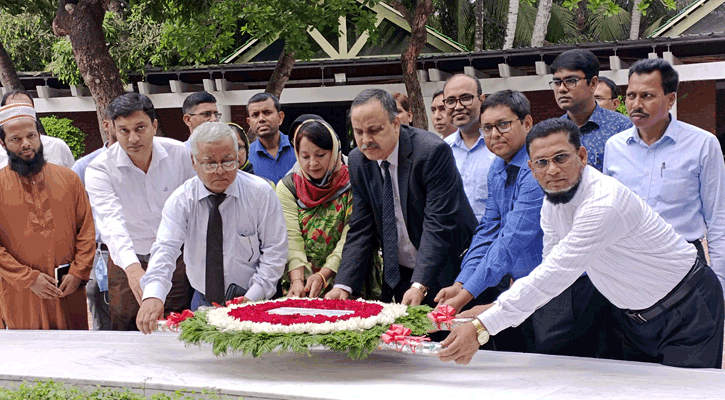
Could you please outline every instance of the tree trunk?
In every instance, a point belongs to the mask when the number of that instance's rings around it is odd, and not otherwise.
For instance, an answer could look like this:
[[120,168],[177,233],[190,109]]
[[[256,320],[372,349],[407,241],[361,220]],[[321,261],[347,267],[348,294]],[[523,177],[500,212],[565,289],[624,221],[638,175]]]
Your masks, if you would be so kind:
[[468,0],[456,0],[456,11],[457,33],[457,43],[466,43],[465,32],[466,22],[465,9]]
[[475,30],[474,51],[484,51],[484,42],[483,22],[484,4],[484,0],[476,0],[475,9]]
[[510,0],[507,15],[507,25],[503,48],[504,50],[513,48],[514,41],[517,23],[519,4],[519,0]]
[[399,0],[388,3],[401,13],[408,23],[411,29],[411,35],[408,43],[401,56],[401,63],[403,71],[403,77],[413,116],[412,126],[422,129],[428,130],[428,124],[427,113],[423,99],[422,90],[417,74],[417,59],[427,41],[427,34],[426,25],[429,17],[433,10],[432,0],[418,0],[415,10],[409,10]]
[[639,38],[639,34],[641,18],[642,14],[639,8],[640,3],[641,5],[642,0],[634,0],[631,17],[631,22],[629,40],[635,40]]
[[278,60],[274,70],[265,89],[265,92],[273,94],[278,98],[280,97],[286,83],[290,77],[292,69],[295,63],[295,52],[288,52],[284,49]]
[[535,48],[542,47],[545,39],[551,14],[552,4],[552,0],[540,0],[533,30],[531,42],[531,47]]
[[86,85],[89,89],[96,104],[99,127],[103,140],[106,140],[105,133],[102,127],[102,120],[103,112],[113,99],[125,93],[119,71],[108,51],[105,40],[102,24],[105,12],[101,0],[80,0],[71,14],[65,8],[65,0],[60,0],[58,9],[53,24],[53,29],[57,36],[68,36],[73,48],[74,57]]
[[2,43],[0,43],[0,82],[7,92],[11,91],[23,89],[23,86],[10,58]]

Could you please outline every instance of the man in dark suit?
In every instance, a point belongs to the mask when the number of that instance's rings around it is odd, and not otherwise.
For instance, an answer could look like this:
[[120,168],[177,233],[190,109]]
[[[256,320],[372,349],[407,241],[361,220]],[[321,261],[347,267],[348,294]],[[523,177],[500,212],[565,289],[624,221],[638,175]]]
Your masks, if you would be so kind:
[[452,284],[460,269],[460,262],[473,236],[476,226],[476,220],[468,201],[450,147],[433,133],[402,125],[397,117],[396,101],[386,91],[369,88],[358,95],[351,105],[351,120],[357,147],[349,155],[350,178],[353,194],[353,212],[335,287],[326,297],[346,299],[353,293],[359,292],[370,271],[371,261],[378,244],[382,244],[384,265],[383,301],[395,301],[415,305],[423,303],[434,306],[433,298],[440,288]]

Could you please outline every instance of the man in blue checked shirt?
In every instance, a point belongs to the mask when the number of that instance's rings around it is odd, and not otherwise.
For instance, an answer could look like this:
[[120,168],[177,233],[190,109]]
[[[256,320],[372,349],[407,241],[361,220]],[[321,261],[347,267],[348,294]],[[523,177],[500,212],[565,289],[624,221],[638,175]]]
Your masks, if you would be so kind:
[[[500,293],[508,289],[513,280],[527,275],[542,261],[543,237],[539,217],[544,195],[543,191],[533,175],[527,163],[529,159],[525,146],[526,136],[533,124],[530,112],[530,103],[521,92],[505,90],[490,95],[481,105],[481,127],[487,146],[497,157],[493,162],[488,177],[488,197],[486,209],[469,250],[462,263],[462,269],[453,286],[442,289],[435,298],[435,302],[441,302],[460,310],[470,303],[483,304],[493,302]],[[524,340],[503,340],[507,335],[496,336],[495,349],[526,351]],[[515,328],[511,328],[512,335],[518,335]]]

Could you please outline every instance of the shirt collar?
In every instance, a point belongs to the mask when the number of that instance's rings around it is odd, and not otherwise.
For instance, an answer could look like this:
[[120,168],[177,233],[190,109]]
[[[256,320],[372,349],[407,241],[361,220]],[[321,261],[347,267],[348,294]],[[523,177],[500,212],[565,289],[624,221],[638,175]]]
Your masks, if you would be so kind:
[[[205,185],[197,175],[195,178],[196,185],[198,190],[196,191],[197,195],[196,201],[201,201],[206,198],[210,196],[215,194],[207,189]],[[234,181],[227,188],[224,192],[227,196],[231,196],[236,198],[240,198],[241,193],[237,181],[241,172],[238,171]]]
[[455,139],[453,141],[453,146],[461,148],[467,151],[472,151],[480,146],[486,146],[485,141],[481,129],[479,129],[479,134],[480,136],[477,141],[472,148],[469,149],[463,140],[460,129],[452,134],[455,135]]
[[[600,105],[596,104],[594,111],[585,124],[591,122],[600,127],[604,124],[606,124],[606,118],[604,109]],[[571,120],[567,112],[561,117]]]
[[585,198],[586,194],[584,193],[589,185],[589,182],[594,171],[597,171],[592,167],[587,164],[582,172],[582,179],[574,196],[571,200],[567,205],[571,205],[575,208],[582,204]]
[[[149,170],[153,167],[158,166],[162,160],[168,156],[168,153],[164,147],[154,138],[152,142],[152,149],[151,162],[149,166]],[[117,166],[131,167],[135,166],[133,162],[130,158],[126,152],[118,143],[113,145],[115,145],[117,150],[116,161]]]
[[[664,133],[662,137],[652,145],[662,142],[668,139],[672,141],[673,143],[677,143],[679,136],[679,131],[678,127],[679,123],[674,115],[671,112],[669,115],[671,120]],[[627,144],[631,144],[635,143],[644,144],[644,143],[640,137],[637,129],[634,125],[630,130],[630,134],[626,141]]]
[[279,144],[280,149],[287,147],[290,147],[291,149],[291,143],[290,143],[288,135],[285,134],[280,131],[280,146]]
[[501,157],[496,157],[493,162],[490,169],[499,174],[505,174],[506,169],[507,165],[513,165],[519,167],[519,168],[528,167],[528,163],[529,157],[525,145],[515,154],[510,163],[507,164]]
[[[399,162],[398,163],[399,145],[399,141],[396,145],[396,146],[389,156],[386,159],[389,163],[390,164],[396,167],[397,167]],[[383,160],[377,160],[378,165],[381,166]]]

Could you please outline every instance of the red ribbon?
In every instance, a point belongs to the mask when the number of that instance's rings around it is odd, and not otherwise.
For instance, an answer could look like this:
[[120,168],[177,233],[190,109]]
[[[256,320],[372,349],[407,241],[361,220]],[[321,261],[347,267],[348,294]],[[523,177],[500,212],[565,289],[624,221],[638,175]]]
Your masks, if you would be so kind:
[[429,338],[422,336],[408,336],[412,333],[411,329],[399,324],[393,324],[388,330],[387,332],[381,335],[381,340],[387,344],[395,343],[398,351],[402,351],[402,348],[406,345],[410,345],[412,353],[415,353],[417,343],[424,341],[430,341]]
[[181,314],[173,312],[168,316],[166,320],[169,327],[175,327],[179,325],[183,321],[189,318],[194,317],[194,313],[187,309],[182,312]]
[[436,327],[440,330],[442,324],[451,322],[456,314],[456,311],[454,307],[444,304],[439,304],[435,309],[427,314],[430,320],[438,326]]
[[226,301],[226,306],[229,306],[235,304],[242,304],[244,301],[244,296],[240,296],[228,301]]

